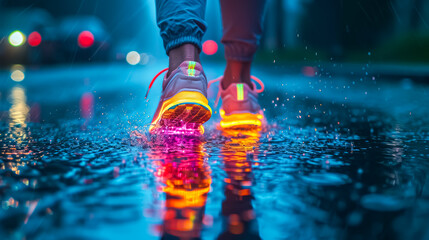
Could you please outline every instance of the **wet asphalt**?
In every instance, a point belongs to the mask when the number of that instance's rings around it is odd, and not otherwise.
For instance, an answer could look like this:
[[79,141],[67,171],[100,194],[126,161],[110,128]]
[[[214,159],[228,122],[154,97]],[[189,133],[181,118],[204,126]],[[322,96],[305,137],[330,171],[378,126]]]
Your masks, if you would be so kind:
[[[265,92],[259,96],[268,121],[268,127],[260,131],[219,131],[216,126],[220,116],[216,113],[206,125],[206,133],[199,138],[151,136],[146,132],[161,92],[161,78],[152,88],[148,99],[143,99],[150,81],[161,68],[157,62],[144,66],[113,64],[82,66],[78,65],[24,68],[25,79],[20,82],[11,80],[11,71],[5,69],[0,72],[0,201],[0,239],[245,239],[429,239],[429,146],[429,104],[429,84],[411,78],[393,79],[371,74],[371,65],[362,65],[347,74],[335,63],[318,64],[294,70],[286,66],[255,66],[253,73],[265,82]],[[223,64],[207,63],[204,68],[209,79],[217,77],[223,72]],[[216,86],[208,91],[212,107],[217,91]]]

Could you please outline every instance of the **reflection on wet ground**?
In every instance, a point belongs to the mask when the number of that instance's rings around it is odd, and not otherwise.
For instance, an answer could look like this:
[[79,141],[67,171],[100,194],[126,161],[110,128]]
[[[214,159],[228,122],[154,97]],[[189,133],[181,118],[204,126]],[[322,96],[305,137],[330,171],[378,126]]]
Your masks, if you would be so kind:
[[[149,76],[158,69],[131,70],[127,67],[103,66],[99,68],[27,70],[24,80],[18,83],[10,80],[10,73],[1,73],[0,104],[0,153],[0,235],[1,239],[114,239],[131,238],[154,239],[429,239],[429,195],[428,178],[429,160],[427,107],[429,86],[411,82],[379,80],[372,76],[343,78],[330,76],[307,77],[268,73],[262,69],[257,72],[265,81],[267,90],[261,98],[270,126],[262,130],[239,130],[221,131],[216,129],[216,117],[207,124],[206,133],[202,138],[170,137],[150,137],[146,130],[158,96],[149,101],[143,99]],[[207,68],[207,75],[215,75],[222,68],[214,65]]]

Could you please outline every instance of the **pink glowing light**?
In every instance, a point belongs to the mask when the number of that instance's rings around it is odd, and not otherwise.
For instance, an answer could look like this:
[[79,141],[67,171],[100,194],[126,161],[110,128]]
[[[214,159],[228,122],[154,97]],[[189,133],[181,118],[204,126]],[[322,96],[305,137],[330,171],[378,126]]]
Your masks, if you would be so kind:
[[208,55],[213,55],[217,52],[218,48],[218,46],[216,42],[212,40],[208,40],[204,42],[202,48],[203,52]]
[[177,135],[196,136],[200,136],[201,134],[199,127],[199,125],[195,124],[191,124],[180,126],[172,126],[172,125],[168,123],[164,123],[163,125],[165,126],[161,127],[154,132],[155,134],[170,135]]
[[304,76],[310,77],[314,77],[317,71],[317,69],[313,67],[309,66],[306,66],[302,68],[302,72]]
[[87,31],[84,31],[80,33],[78,37],[78,45],[82,48],[87,48],[91,47],[94,43],[94,36],[91,32]]
[[92,93],[88,92],[87,92],[82,95],[80,102],[81,117],[87,120],[92,118],[93,117],[94,107],[94,97]]
[[41,37],[40,33],[39,33],[36,31],[32,32],[28,37],[28,44],[33,47],[39,46],[40,45],[42,41],[42,37]]

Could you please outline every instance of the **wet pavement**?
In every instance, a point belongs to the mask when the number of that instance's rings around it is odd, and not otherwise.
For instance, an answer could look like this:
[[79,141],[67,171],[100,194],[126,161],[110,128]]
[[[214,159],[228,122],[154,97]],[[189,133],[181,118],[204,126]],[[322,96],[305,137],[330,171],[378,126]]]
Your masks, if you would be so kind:
[[[393,81],[370,74],[370,66],[362,66],[344,76],[326,72],[321,66],[303,68],[303,74],[293,74],[286,68],[271,66],[255,68],[254,74],[266,82],[266,89],[260,98],[270,125],[262,131],[221,131],[216,129],[217,113],[206,125],[206,134],[201,138],[173,137],[152,137],[147,134],[147,127],[159,99],[160,79],[150,93],[148,102],[144,98],[150,79],[161,69],[155,65],[132,67],[122,65],[72,66],[22,70],[26,78],[20,82],[12,81],[8,70],[0,71],[0,154],[0,239],[199,239],[340,239],[429,239],[429,119],[429,85],[407,79]],[[207,64],[205,70],[210,79],[222,73],[222,65]],[[217,88],[208,91],[213,103]],[[335,70],[336,64],[328,67]]]

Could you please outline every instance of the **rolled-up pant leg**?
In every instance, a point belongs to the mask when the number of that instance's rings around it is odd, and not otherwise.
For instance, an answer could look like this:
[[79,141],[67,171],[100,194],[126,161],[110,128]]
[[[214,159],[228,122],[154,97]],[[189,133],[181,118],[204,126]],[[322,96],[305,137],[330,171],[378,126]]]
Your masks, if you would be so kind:
[[224,45],[225,49],[225,55],[226,59],[240,61],[251,61],[257,49],[262,33],[262,22],[266,0],[220,0],[222,14],[223,28],[223,37],[221,41]]
[[170,50],[178,47],[186,43],[194,44],[196,46],[201,50],[201,41],[203,36],[207,29],[207,25],[204,19],[206,4],[206,0],[156,0],[157,19],[157,23],[160,29],[160,30],[167,56]]

